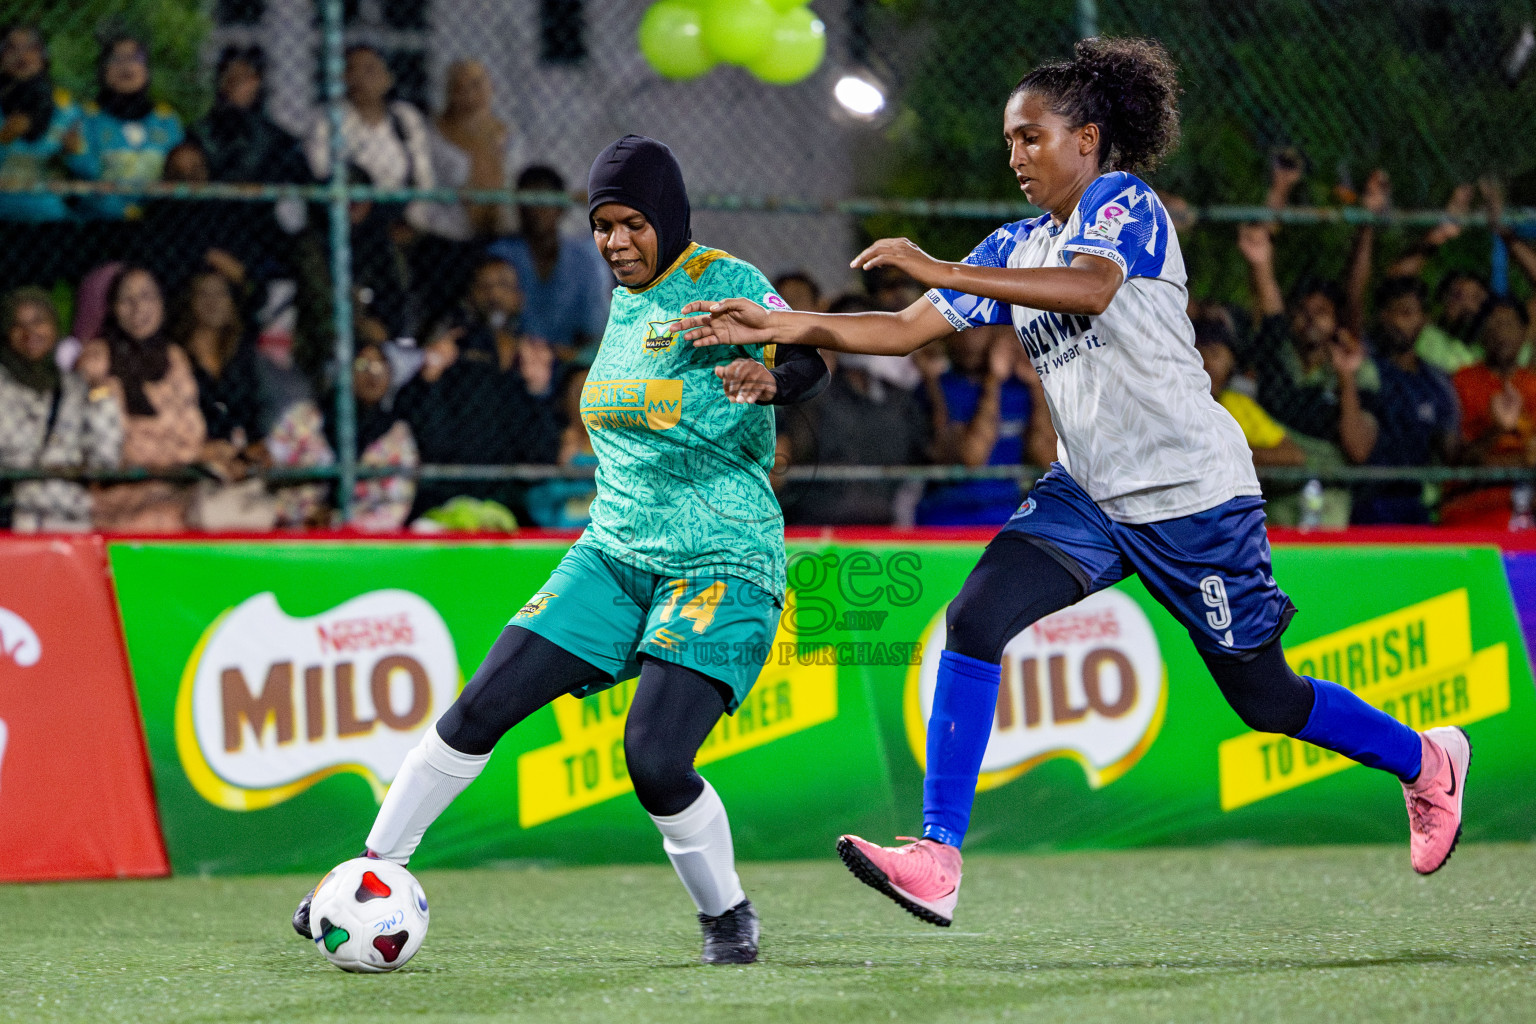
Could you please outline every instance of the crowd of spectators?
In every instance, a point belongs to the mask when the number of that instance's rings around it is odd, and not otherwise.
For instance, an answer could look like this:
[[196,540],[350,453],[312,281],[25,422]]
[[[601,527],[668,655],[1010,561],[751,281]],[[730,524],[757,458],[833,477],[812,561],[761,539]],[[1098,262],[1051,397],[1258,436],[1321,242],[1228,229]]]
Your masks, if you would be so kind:
[[[0,523],[15,530],[261,530],[335,525],[333,484],[266,477],[271,470],[316,470],[335,465],[343,438],[333,411],[337,386],[330,239],[325,211],[293,202],[0,192],[0,218],[10,243],[0,263],[0,467],[31,475],[0,483]],[[456,202],[355,202],[349,210],[356,357],[351,370],[356,452],[363,467],[412,469],[429,464],[586,463],[593,457],[576,413],[580,381],[602,334],[614,281],[588,239],[561,233],[561,208]],[[317,110],[306,131],[292,135],[267,114],[267,60],[259,47],[231,46],[216,61],[212,110],[191,125],[149,95],[153,73],[146,42],[123,34],[101,43],[95,96],[78,100],[53,84],[47,39],[25,24],[0,32],[0,187],[19,189],[51,181],[307,184],[325,180],[331,159],[330,120]],[[353,46],[346,52],[340,146],[352,181],[387,188],[506,188],[567,192],[556,169],[524,163],[517,131],[494,116],[490,75],[473,59],[448,67],[444,108],[433,116],[396,97],[389,61],[372,46]],[[432,511],[457,498],[496,503],[521,521],[568,525],[584,521],[591,481],[420,482],[392,475],[361,480],[353,496],[353,526],[379,531],[432,522]],[[87,482],[82,472],[133,477],[138,469],[162,478]]]
[[[336,525],[334,483],[267,471],[330,468],[346,439],[332,411],[338,383],[328,217],[301,203],[0,191],[0,218],[11,244],[0,259],[0,467],[30,474],[0,484],[0,525],[19,530],[262,530]],[[1341,281],[1276,267],[1277,222],[1239,225],[1236,246],[1250,273],[1251,307],[1191,299],[1192,332],[1216,397],[1242,427],[1258,467],[1289,467],[1288,482],[1265,482],[1270,519],[1280,524],[1423,523],[1530,525],[1531,487],[1383,481],[1347,486],[1328,481],[1342,467],[1536,466],[1536,372],[1531,365],[1531,309],[1511,293],[1511,265],[1536,284],[1536,250],[1502,224],[1500,191],[1489,181],[1479,187],[1493,227],[1489,272],[1438,272],[1437,250],[1461,231],[1452,218],[1382,266],[1375,227],[1359,228]],[[561,207],[470,202],[351,203],[354,437],[362,467],[593,465],[596,459],[579,414],[581,385],[604,328],[614,280],[586,234],[563,232]],[[816,466],[1045,467],[1057,446],[1040,381],[1007,327],[961,332],[908,358],[826,355],[834,377],[818,400],[781,411],[775,482],[789,524],[999,525],[1022,500],[1018,479],[816,481]],[[292,135],[267,115],[267,59],[258,47],[231,46],[217,58],[213,109],[191,125],[149,95],[154,73],[144,40],[120,34],[101,44],[95,95],[78,100],[53,84],[47,40],[32,26],[0,33],[0,189],[53,181],[310,184],[330,174],[331,121],[317,112],[306,131]],[[565,194],[570,186],[555,168],[526,161],[519,132],[496,116],[491,77],[479,62],[459,59],[447,68],[443,109],[432,115],[400,99],[384,53],[357,45],[346,51],[340,148],[351,180],[384,188],[504,188]],[[594,493],[590,479],[459,480],[401,475],[363,478],[352,496],[354,527],[378,531],[459,521],[443,509],[495,506],[527,524],[580,527]],[[867,273],[859,290],[829,297],[805,271],[781,273],[774,286],[795,310],[900,310],[922,294],[913,280],[883,267]],[[1302,179],[1298,163],[1274,165],[1268,205],[1279,210]],[[1373,213],[1388,209],[1391,183],[1377,171],[1359,199]],[[1447,212],[1467,213],[1480,191],[1462,187]],[[121,483],[80,477],[113,470]],[[175,479],[127,479],[140,469]]]
[[[1536,392],[1532,392],[1530,307],[1513,296],[1511,266],[1536,285],[1536,250],[1503,222],[1502,193],[1497,181],[1458,187],[1446,209],[1450,215],[1466,214],[1480,192],[1492,230],[1488,275],[1462,269],[1441,273],[1431,292],[1429,274],[1438,250],[1462,232],[1454,218],[1432,228],[1402,255],[1379,266],[1376,227],[1367,224],[1356,230],[1343,282],[1302,276],[1285,296],[1274,261],[1274,223],[1248,223],[1238,228],[1238,248],[1249,269],[1253,309],[1239,310],[1191,301],[1190,314],[1217,395],[1243,427],[1258,465],[1298,465],[1321,474],[1347,465],[1410,469],[1433,466],[1536,468]],[[1266,486],[1269,519],[1286,525],[1425,524],[1495,527],[1527,525],[1530,488],[1507,485],[1430,484],[1406,478],[1344,487]],[[1378,170],[1367,180],[1360,202],[1377,215],[1390,209],[1390,181]],[[1300,170],[1276,166],[1269,204],[1279,209],[1299,180]]]

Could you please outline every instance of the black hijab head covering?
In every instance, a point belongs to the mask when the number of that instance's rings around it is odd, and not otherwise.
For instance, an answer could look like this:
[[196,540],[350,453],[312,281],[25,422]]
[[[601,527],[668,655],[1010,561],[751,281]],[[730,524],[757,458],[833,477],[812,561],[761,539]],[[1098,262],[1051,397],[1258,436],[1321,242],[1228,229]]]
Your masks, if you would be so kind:
[[606,203],[617,202],[641,212],[656,230],[658,241],[658,275],[671,267],[691,242],[691,211],[680,167],[669,146],[644,136],[626,135],[606,148],[594,161],[589,176],[589,225],[597,208]]
[[29,142],[35,142],[42,138],[50,126],[55,113],[54,88],[51,78],[51,62],[45,41],[36,27],[25,22],[0,29],[0,36],[7,39],[12,33],[23,32],[30,34],[43,50],[44,60],[42,72],[28,79],[18,79],[0,73],[0,116],[8,116],[14,113],[26,114],[29,119],[29,127],[23,138]]
[[120,92],[108,86],[105,79],[107,66],[116,47],[122,43],[131,43],[135,45],[146,62],[146,72],[149,54],[147,45],[135,36],[127,34],[115,34],[104,40],[98,61],[98,87],[97,102],[100,108],[110,116],[126,121],[139,121],[148,117],[153,110],[153,103],[149,96],[149,79],[146,73],[146,85],[135,93]]
[[129,334],[118,321],[115,307],[120,293],[128,278],[135,274],[145,274],[153,281],[153,275],[143,266],[131,265],[125,267],[114,277],[107,294],[107,313],[102,336],[109,346],[111,374],[121,382],[128,414],[135,416],[155,416],[157,412],[144,390],[145,384],[162,380],[169,371],[169,349],[164,326],[148,338],[138,339]]

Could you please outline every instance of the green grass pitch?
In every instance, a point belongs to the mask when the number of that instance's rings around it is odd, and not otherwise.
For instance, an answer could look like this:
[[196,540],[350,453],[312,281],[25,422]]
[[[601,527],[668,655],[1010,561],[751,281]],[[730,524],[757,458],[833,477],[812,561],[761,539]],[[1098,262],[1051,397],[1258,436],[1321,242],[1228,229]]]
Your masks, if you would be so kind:
[[1467,846],[1438,876],[1422,880],[1410,871],[1406,847],[1234,848],[969,858],[958,921],[949,931],[921,924],[852,879],[831,855],[825,861],[742,865],[742,877],[764,920],[763,962],[745,969],[697,966],[698,930],[685,895],[665,865],[423,872],[434,918],[425,948],[403,972],[382,976],[345,976],[290,932],[286,918],[311,879],[295,877],[0,886],[0,1020],[34,1022],[344,1022],[367,1021],[731,1022],[994,1021],[1366,1021],[1536,1021],[1536,846]]

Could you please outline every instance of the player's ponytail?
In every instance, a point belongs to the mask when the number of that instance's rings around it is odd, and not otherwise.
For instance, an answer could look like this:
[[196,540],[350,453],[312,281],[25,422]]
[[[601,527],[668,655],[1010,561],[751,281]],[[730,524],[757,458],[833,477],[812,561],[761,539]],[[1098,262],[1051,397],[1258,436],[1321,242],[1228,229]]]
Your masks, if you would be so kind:
[[1093,122],[1100,129],[1099,160],[1102,169],[1136,172],[1151,171],[1178,144],[1179,128],[1177,69],[1168,53],[1157,40],[1134,38],[1090,38],[1076,43],[1074,59],[1042,65],[1023,77],[1013,92],[1035,91],[1046,97],[1053,112],[1067,119],[1076,128]]

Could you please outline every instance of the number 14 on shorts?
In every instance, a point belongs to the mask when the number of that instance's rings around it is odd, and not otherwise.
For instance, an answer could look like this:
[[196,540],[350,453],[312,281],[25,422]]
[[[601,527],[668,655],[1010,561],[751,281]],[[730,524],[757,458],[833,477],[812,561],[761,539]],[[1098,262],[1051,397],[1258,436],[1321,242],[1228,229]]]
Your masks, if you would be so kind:
[[[686,628],[685,623],[691,623],[692,633],[702,634],[712,622],[727,590],[727,585],[722,581],[712,581],[698,590],[692,598],[684,603],[684,599],[696,582],[685,579],[673,579],[661,585],[669,592],[665,601],[659,608],[653,621],[668,624],[673,622],[675,616],[681,620],[675,629]],[[664,625],[655,629],[646,642],[672,649],[684,638]]]

